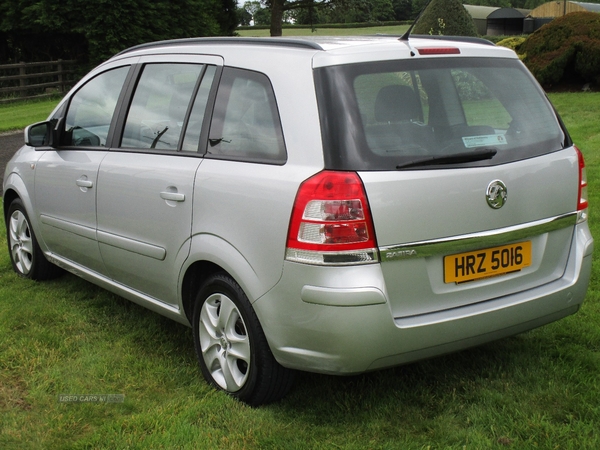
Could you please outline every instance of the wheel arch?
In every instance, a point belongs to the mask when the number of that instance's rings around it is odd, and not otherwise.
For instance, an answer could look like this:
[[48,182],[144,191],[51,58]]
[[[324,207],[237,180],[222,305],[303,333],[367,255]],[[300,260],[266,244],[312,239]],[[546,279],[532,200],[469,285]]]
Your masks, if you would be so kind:
[[29,214],[33,211],[33,205],[29,194],[33,194],[28,191],[27,185],[19,173],[11,172],[4,182],[3,205],[5,218],[12,201],[17,198],[20,198]]
[[181,282],[181,302],[185,316],[191,324],[195,299],[198,291],[206,279],[215,273],[222,271],[232,277],[239,285],[252,303],[265,293],[271,286],[264,286],[251,265],[236,248],[226,241],[217,236],[209,234],[202,234],[193,237],[188,259],[182,271]]
[[44,253],[48,250],[44,239],[41,233],[38,215],[34,214],[35,210],[32,197],[33,193],[33,185],[30,192],[25,181],[19,173],[12,172],[6,179],[4,182],[3,204],[4,220],[6,222],[9,206],[15,199],[19,198],[28,214],[29,218],[30,224],[41,248]]
[[204,260],[205,261],[197,261],[188,267],[183,278],[182,287],[182,306],[186,317],[191,324],[195,299],[198,291],[206,279],[216,272],[224,271],[223,268],[212,262]]
[[5,222],[6,222],[8,211],[10,205],[15,199],[19,197],[18,193],[14,190],[13,189],[9,189],[4,192],[3,197],[3,215]]

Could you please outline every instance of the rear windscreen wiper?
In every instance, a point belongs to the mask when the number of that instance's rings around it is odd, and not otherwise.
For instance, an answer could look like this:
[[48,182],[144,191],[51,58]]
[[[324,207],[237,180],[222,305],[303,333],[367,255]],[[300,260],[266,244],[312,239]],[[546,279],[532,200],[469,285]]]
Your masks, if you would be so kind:
[[444,165],[465,163],[491,159],[496,155],[497,150],[492,148],[482,148],[484,149],[479,149],[469,152],[465,152],[449,155],[441,155],[431,156],[409,161],[405,163],[397,165],[395,169],[403,169],[410,168],[433,165]]

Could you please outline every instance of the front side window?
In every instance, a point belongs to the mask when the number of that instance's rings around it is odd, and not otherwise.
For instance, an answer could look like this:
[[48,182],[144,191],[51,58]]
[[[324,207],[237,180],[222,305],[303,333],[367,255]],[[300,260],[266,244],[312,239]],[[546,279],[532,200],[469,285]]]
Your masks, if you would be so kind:
[[[527,158],[562,149],[569,140],[545,96],[518,60],[485,58],[433,59],[390,61],[330,67],[316,70],[316,78],[327,168],[354,170],[392,170],[405,167],[413,167],[413,163],[430,159],[427,163],[452,160],[477,165],[498,164]],[[482,155],[480,160],[468,158],[473,151]]]
[[185,118],[203,66],[198,64],[159,63],[145,65],[138,83],[128,113],[122,139],[121,146],[127,148],[146,149],[177,150],[184,126]]
[[255,72],[231,68],[225,68],[222,76],[217,95],[213,117],[210,129],[207,157],[213,157],[249,161],[277,163],[284,163],[286,158],[284,142],[278,112],[272,87],[268,79],[265,75]]
[[74,94],[70,101],[65,120],[65,131],[61,139],[61,145],[84,147],[106,146],[106,141],[117,102],[130,67],[125,66],[102,73],[88,82]]

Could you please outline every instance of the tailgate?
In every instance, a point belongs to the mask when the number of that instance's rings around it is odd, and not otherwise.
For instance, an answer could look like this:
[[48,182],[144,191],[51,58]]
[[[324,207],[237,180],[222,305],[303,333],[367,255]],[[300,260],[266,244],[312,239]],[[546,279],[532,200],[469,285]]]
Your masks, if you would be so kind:
[[[565,269],[572,238],[578,189],[578,158],[573,148],[538,157],[499,166],[451,169],[374,172],[361,172],[372,213],[388,295],[394,317],[404,317],[429,313],[479,302],[539,286],[561,277]],[[496,210],[487,204],[487,192],[489,184],[500,179],[507,188],[506,204]]]

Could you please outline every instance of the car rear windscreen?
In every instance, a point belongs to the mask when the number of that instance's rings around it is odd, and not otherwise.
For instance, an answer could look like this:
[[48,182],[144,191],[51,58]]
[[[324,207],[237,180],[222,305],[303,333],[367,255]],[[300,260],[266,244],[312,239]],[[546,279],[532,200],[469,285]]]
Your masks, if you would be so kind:
[[[452,167],[499,164],[532,157],[562,149],[571,143],[544,93],[520,61],[511,59],[458,57],[375,62],[319,68],[315,73],[327,168],[342,170],[392,170],[405,167],[419,167],[418,162],[429,160],[430,167],[446,167],[451,160]],[[480,158],[468,158],[472,154],[488,155]]]

